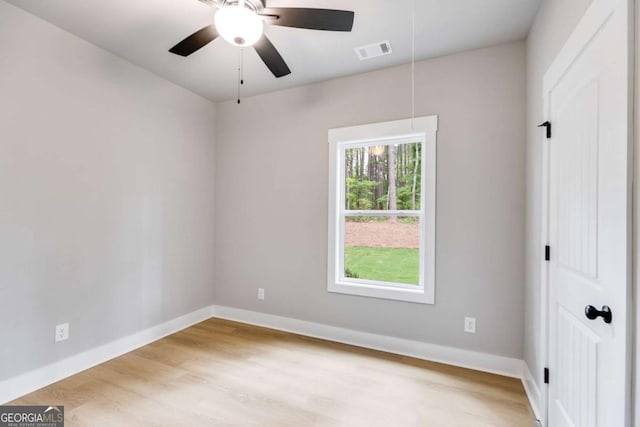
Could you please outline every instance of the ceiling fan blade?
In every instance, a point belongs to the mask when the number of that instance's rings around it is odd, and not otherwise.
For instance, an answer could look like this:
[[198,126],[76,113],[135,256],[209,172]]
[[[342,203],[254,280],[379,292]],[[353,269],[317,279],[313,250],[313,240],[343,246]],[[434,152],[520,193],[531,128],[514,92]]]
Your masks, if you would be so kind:
[[348,32],[352,30],[354,19],[354,12],[350,11],[325,9],[303,8],[266,8],[259,14],[264,15],[277,15],[278,19],[268,21],[272,24],[276,25],[317,30],[338,31]]
[[185,57],[190,55],[218,37],[218,33],[213,25],[208,25],[189,36],[171,48],[169,52]]
[[285,76],[291,73],[290,69],[278,51],[268,38],[264,34],[261,38],[254,46],[254,47],[258,54],[265,64],[277,79],[278,78]]

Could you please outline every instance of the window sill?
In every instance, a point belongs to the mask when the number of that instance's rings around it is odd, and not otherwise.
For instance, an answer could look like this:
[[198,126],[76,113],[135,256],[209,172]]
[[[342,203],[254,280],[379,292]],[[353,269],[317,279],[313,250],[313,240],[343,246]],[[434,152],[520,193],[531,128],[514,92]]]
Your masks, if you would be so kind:
[[400,301],[425,304],[434,304],[433,293],[427,291],[423,288],[417,287],[413,289],[401,287],[382,286],[371,284],[364,284],[348,282],[339,282],[335,283],[329,283],[328,290],[331,293],[336,293],[367,297]]

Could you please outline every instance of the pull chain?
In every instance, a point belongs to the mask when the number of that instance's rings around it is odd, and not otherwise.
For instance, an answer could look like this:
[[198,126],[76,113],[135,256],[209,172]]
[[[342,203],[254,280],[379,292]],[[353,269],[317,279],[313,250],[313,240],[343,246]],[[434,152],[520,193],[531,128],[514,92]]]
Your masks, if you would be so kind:
[[238,70],[238,76],[237,97],[237,103],[240,104],[241,102],[241,86],[244,85],[244,80],[243,73],[244,69],[243,62],[243,57],[244,49],[240,48],[242,49],[239,49]]

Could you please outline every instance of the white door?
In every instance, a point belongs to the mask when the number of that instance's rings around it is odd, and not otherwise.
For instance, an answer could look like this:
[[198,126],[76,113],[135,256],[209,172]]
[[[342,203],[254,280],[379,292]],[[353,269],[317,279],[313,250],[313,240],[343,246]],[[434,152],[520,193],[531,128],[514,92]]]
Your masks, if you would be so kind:
[[549,354],[548,425],[552,427],[573,426],[623,427],[629,425],[630,355],[628,320],[629,313],[631,218],[630,180],[631,138],[630,103],[629,0],[595,0],[545,76],[545,99],[547,116],[551,124],[551,137],[546,143],[548,167],[548,242],[550,246],[550,261],[548,265]]

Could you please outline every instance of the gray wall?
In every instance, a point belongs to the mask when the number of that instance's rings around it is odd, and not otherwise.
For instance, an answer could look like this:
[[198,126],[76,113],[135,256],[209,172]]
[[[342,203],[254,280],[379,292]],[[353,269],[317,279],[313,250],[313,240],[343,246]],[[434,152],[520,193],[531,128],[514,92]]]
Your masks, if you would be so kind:
[[[213,297],[218,304],[371,332],[519,358],[523,357],[525,154],[525,42],[517,42],[420,62],[416,68],[417,115],[437,114],[441,118],[438,144],[436,305],[424,305],[326,293],[327,244],[328,128],[407,118],[410,114],[410,69],[408,65],[274,93],[218,105],[216,170],[216,283]],[[463,316],[477,316],[477,335],[463,333]],[[266,289],[266,301],[256,300],[258,286]]]
[[[214,164],[215,105],[24,12],[0,0],[0,344],[0,380],[22,373],[168,320],[212,303],[213,270]],[[56,345],[53,341],[55,324],[70,321],[70,340]]]
[[545,72],[590,4],[591,0],[543,0],[537,16],[527,40],[527,144],[526,157],[527,161],[526,256],[526,288],[525,327],[525,359],[538,384],[541,384],[542,364],[539,356],[540,350],[540,275],[542,249],[541,232],[542,131],[536,127],[543,119],[542,83]]

